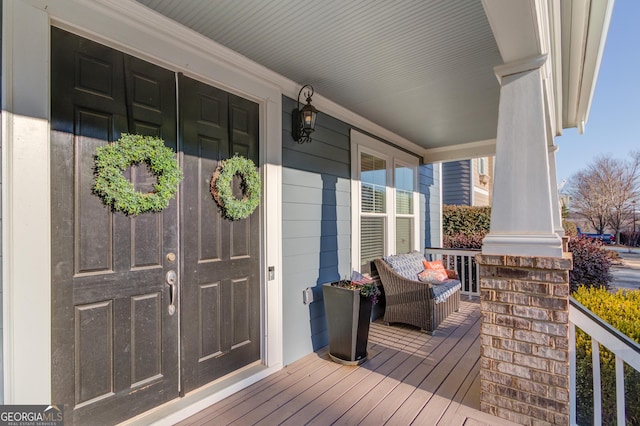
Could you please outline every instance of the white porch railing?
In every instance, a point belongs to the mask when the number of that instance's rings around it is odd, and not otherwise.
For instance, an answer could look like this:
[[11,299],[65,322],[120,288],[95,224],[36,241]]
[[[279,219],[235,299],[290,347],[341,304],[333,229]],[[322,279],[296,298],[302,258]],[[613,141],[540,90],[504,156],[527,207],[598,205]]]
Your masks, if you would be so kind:
[[445,268],[455,270],[458,274],[462,285],[461,294],[469,296],[480,296],[480,282],[479,267],[475,261],[475,255],[481,252],[478,250],[467,250],[453,249],[431,248],[425,248],[424,252],[426,259],[437,260],[442,260]]
[[594,425],[598,426],[602,424],[602,396],[600,366],[600,345],[606,346],[615,356],[617,425],[625,425],[624,362],[640,373],[640,345],[621,333],[578,302],[570,297],[569,319],[570,369],[570,397],[571,413],[570,421],[572,425],[577,425],[576,370],[576,326],[592,338],[593,380]]

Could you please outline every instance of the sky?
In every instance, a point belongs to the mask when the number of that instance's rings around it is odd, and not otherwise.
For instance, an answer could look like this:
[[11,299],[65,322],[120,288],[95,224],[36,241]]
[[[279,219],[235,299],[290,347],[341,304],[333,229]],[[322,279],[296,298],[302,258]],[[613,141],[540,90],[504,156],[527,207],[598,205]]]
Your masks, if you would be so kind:
[[584,134],[580,135],[576,129],[565,129],[562,136],[557,137],[555,141],[559,148],[556,155],[558,184],[585,168],[599,155],[609,155],[621,159],[627,158],[630,151],[635,150],[640,151],[640,0],[616,0],[590,112],[585,128]]

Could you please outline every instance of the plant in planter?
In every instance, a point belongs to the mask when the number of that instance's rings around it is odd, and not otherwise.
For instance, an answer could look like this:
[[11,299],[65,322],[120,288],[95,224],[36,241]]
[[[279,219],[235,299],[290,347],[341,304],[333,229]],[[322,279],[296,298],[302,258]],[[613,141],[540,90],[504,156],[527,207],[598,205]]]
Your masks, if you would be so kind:
[[370,279],[354,271],[351,280],[342,280],[331,283],[323,284],[323,295],[328,328],[330,357],[336,362],[348,365],[359,365],[367,360],[367,351],[368,335],[372,305],[377,302],[380,291],[375,283]]

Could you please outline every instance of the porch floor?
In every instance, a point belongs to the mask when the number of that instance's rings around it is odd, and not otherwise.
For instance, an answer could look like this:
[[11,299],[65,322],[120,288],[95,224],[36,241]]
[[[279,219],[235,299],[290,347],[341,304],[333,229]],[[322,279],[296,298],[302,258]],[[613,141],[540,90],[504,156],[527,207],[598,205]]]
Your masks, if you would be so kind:
[[512,425],[513,423],[480,412],[479,346],[480,308],[478,301],[463,301],[459,312],[450,315],[433,336],[421,332],[416,328],[396,324],[389,327],[378,321],[371,324],[369,336],[369,360],[360,366],[343,366],[331,361],[326,347],[287,366],[280,371],[224,399],[178,424],[181,425],[277,425],[328,425],[332,424],[393,425]]

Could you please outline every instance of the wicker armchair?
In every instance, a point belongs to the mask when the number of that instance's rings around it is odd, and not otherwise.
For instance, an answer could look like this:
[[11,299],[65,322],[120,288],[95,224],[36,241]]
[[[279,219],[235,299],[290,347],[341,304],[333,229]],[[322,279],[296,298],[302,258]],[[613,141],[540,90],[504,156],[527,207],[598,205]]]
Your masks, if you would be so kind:
[[428,333],[432,335],[442,321],[451,313],[459,310],[460,300],[460,292],[459,288],[444,301],[438,304],[433,296],[432,285],[424,282],[410,280],[398,274],[382,259],[375,259],[375,264],[385,293],[386,307],[383,321],[388,324],[396,322],[405,323],[419,327]]

